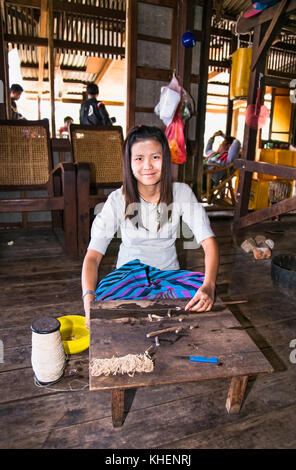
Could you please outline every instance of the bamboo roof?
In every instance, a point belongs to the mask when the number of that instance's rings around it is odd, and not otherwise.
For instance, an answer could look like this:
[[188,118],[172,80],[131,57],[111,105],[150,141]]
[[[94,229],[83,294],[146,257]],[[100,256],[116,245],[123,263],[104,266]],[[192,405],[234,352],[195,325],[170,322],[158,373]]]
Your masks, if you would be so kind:
[[[125,56],[125,14],[126,2],[122,0],[53,0],[53,40],[55,51],[55,66],[60,68],[65,86],[66,93],[81,96],[88,82],[95,82],[99,84],[103,77],[122,67],[112,67],[113,61],[121,61]],[[3,5],[5,22],[4,37],[9,43],[11,48],[16,47],[20,58],[22,75],[25,85],[26,91],[35,92],[39,91],[48,92],[49,88],[48,75],[47,0],[5,0]],[[210,49],[210,72],[223,72],[229,70],[231,63],[231,45],[236,34],[236,23],[240,14],[253,6],[250,0],[213,0],[214,13],[212,19],[212,35]],[[268,74],[292,79],[296,72],[296,17],[292,14],[272,46],[268,58]],[[241,37],[241,45],[246,48],[252,40],[252,34]]]

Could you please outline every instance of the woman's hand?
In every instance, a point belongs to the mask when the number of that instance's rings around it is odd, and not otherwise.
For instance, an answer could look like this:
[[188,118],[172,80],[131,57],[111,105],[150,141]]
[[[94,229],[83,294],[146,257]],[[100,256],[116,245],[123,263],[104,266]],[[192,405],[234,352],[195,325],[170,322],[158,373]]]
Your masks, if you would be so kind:
[[208,286],[202,285],[198,290],[194,296],[187,304],[184,309],[187,310],[199,312],[207,311],[211,310],[214,303],[215,297],[215,285],[211,286]]
[[209,237],[202,241],[202,246],[205,253],[205,276],[203,284],[197,291],[193,298],[186,304],[185,310],[190,310],[198,312],[207,311],[211,310],[215,299],[215,287],[219,264],[219,251],[217,243],[214,237]]

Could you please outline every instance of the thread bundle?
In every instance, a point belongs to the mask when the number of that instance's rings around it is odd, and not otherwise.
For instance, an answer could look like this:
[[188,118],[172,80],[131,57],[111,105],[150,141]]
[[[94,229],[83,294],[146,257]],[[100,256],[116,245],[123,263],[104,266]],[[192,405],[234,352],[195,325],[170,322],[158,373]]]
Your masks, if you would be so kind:
[[66,362],[66,359],[60,332],[60,322],[54,318],[42,318],[42,319],[35,320],[31,326],[32,334],[32,348],[31,361],[33,370],[35,374],[35,378],[38,384],[45,385],[58,381],[63,375]]

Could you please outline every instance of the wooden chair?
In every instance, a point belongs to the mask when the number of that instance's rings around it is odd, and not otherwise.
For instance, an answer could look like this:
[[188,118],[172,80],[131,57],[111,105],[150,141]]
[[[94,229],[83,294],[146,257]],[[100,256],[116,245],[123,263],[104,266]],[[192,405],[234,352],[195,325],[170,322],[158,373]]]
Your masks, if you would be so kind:
[[63,211],[63,222],[65,238],[65,252],[70,255],[77,255],[77,225],[76,202],[76,177],[74,163],[60,163],[53,170],[48,121],[33,121],[21,120],[17,121],[1,120],[0,125],[0,191],[15,191],[46,190],[48,195],[44,197],[32,197],[0,199],[0,212],[20,212],[43,211],[52,211],[53,228],[60,214],[56,211]]
[[[236,201],[234,190],[232,186],[232,180],[234,176],[235,171],[233,163],[232,163],[224,167],[217,167],[203,171],[206,176],[206,187],[202,196],[202,200],[206,200],[209,204],[216,204],[221,207],[228,209],[234,208]],[[212,182],[212,176],[217,173],[219,173],[222,171],[224,172],[223,176],[218,183],[219,184],[213,185]]]
[[77,183],[78,245],[78,252],[80,256],[84,256],[89,242],[90,234],[90,210],[94,208],[97,204],[106,200],[107,196],[104,190],[112,188],[119,188],[122,184],[122,151],[123,135],[121,126],[81,126],[72,124],[70,127],[73,161],[76,165],[77,177]]

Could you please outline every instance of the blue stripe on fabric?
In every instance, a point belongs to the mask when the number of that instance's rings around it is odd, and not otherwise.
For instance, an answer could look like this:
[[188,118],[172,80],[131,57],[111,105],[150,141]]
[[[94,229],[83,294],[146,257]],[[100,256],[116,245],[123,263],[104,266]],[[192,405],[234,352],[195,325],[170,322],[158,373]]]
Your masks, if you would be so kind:
[[101,300],[113,300],[120,299],[124,300],[133,299],[164,299],[191,298],[202,284],[204,279],[204,274],[199,272],[193,272],[185,270],[161,270],[142,263],[138,260],[133,260],[110,273],[99,282],[96,292],[96,301]]

